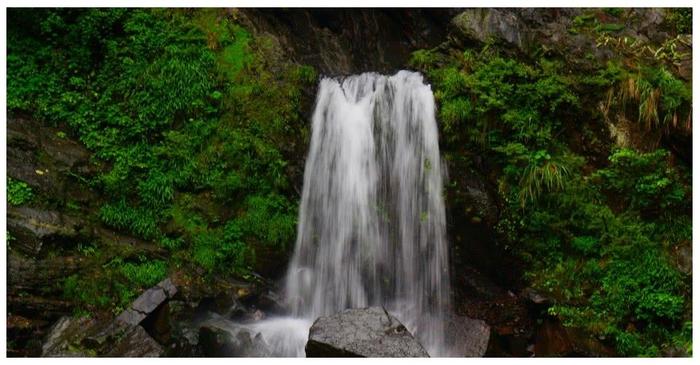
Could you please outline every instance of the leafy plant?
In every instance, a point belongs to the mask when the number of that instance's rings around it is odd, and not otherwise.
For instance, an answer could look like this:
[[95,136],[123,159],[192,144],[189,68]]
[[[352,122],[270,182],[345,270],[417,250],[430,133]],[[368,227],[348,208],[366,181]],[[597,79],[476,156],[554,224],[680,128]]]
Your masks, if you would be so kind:
[[16,206],[21,205],[26,203],[30,201],[34,196],[33,190],[31,188],[28,184],[22,181],[13,179],[9,176],[7,179],[7,194],[8,204]]
[[550,155],[543,150],[539,150],[533,157],[531,161],[525,169],[519,184],[521,188],[519,195],[521,206],[525,206],[526,202],[537,200],[540,195],[544,192],[551,192],[564,189],[565,180],[570,173],[567,166],[558,161],[552,160]]
[[658,214],[669,209],[682,209],[687,208],[687,199],[688,193],[681,179],[681,174],[669,166],[668,161],[669,153],[663,149],[648,153],[640,153],[630,149],[618,149],[609,158],[611,163],[608,168],[597,171],[593,176],[599,179],[603,189],[612,192],[628,202],[630,208],[639,210],[648,213]]
[[141,287],[150,287],[156,284],[165,278],[167,274],[167,266],[165,262],[161,260],[146,261],[143,258],[140,263],[136,264],[132,263],[126,263],[120,266],[121,273],[127,278],[128,282],[133,283]]
[[674,8],[672,9],[667,9],[667,21],[674,27],[676,32],[680,34],[688,34],[692,33],[692,8]]

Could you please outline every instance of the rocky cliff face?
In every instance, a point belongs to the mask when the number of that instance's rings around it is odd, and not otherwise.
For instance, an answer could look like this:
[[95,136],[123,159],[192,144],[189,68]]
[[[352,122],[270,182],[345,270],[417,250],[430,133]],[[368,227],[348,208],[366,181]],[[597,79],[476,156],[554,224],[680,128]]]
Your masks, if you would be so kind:
[[411,52],[423,48],[432,48],[442,42],[446,37],[450,20],[459,11],[455,9],[291,9],[287,10],[275,9],[240,9],[242,22],[258,34],[270,34],[283,46],[287,56],[302,64],[312,65],[323,75],[343,75],[371,71],[383,73],[392,73],[404,67]]

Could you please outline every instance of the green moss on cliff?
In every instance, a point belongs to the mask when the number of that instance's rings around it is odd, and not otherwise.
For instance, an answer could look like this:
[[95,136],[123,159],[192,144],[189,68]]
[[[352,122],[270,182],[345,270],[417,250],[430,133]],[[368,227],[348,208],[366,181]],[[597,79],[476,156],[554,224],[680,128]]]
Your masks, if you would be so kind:
[[32,188],[26,183],[22,181],[16,180],[8,177],[7,182],[7,200],[10,205],[15,205],[15,206],[24,204],[30,201],[34,196]]
[[[498,187],[498,194],[503,208],[496,229],[506,247],[510,247],[526,264],[526,283],[555,299],[549,315],[558,316],[566,326],[576,326],[615,346],[620,354],[628,356],[658,356],[672,348],[690,351],[691,339],[687,330],[691,311],[690,277],[674,265],[673,248],[691,242],[691,181],[689,168],[673,163],[668,152],[660,148],[647,152],[607,145],[602,151],[598,140],[605,139],[606,119],[598,108],[603,105],[607,114],[615,105],[617,112],[639,121],[641,129],[675,133],[690,125],[690,87],[661,66],[638,59],[632,66],[622,66],[620,62],[592,66],[598,73],[577,73],[555,58],[514,59],[500,56],[498,49],[487,45],[480,50],[417,51],[412,58],[412,65],[429,75],[438,102],[444,157],[451,165],[451,174],[476,167],[472,155],[488,162],[489,170],[484,171]],[[597,162],[599,154],[610,154],[608,163]],[[588,18],[582,17],[573,21],[585,25]]]
[[[255,37],[237,22],[236,13],[217,9],[186,10],[90,9],[13,9],[8,16],[8,107],[11,112],[28,112],[50,124],[68,123],[71,134],[77,136],[108,168],[90,182],[105,200],[96,216],[107,226],[162,245],[172,256],[168,262],[158,261],[158,278],[174,267],[203,267],[207,273],[242,274],[255,267],[255,247],[271,246],[284,253],[293,240],[296,217],[296,197],[289,180],[288,158],[298,150],[307,125],[300,119],[301,88],[315,83],[314,70],[279,59],[277,46],[268,39]],[[74,296],[82,288],[69,278],[66,282],[66,296],[84,303],[102,306],[120,306],[138,290],[154,283],[142,278],[140,266],[122,262],[118,255],[112,263],[120,268],[91,274],[105,287]]]

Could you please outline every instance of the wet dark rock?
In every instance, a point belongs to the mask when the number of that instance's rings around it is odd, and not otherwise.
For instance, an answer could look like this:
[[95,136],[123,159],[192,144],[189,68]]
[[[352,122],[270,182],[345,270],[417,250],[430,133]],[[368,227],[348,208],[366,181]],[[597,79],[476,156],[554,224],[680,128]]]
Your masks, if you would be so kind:
[[9,116],[7,122],[7,168],[8,176],[26,182],[32,187],[49,196],[85,203],[89,203],[94,200],[94,194],[84,186],[76,176],[91,176],[98,168],[90,162],[91,153],[80,143],[64,136],[59,129],[50,127],[37,120],[20,116]]
[[104,356],[113,357],[158,357],[163,355],[164,351],[162,347],[150,336],[148,334],[144,328],[140,326],[131,326],[119,335],[118,340],[112,345],[111,345],[109,350],[104,353]]
[[251,311],[249,319],[253,321],[258,321],[263,320],[266,316],[264,312],[260,310],[256,310],[252,312]]
[[533,288],[525,288],[521,293],[522,298],[531,305],[537,307],[548,307],[554,303],[552,299],[541,294]]
[[541,357],[566,356],[589,357],[604,357],[615,356],[615,351],[595,338],[585,334],[582,330],[571,327],[564,327],[559,321],[554,318],[546,318],[538,328],[536,333],[534,349],[536,356]]
[[237,301],[233,301],[233,302],[229,308],[226,313],[229,318],[234,320],[243,318],[248,312],[248,310],[241,302],[236,300]]
[[265,342],[260,333],[254,333],[242,326],[226,321],[220,321],[213,319],[206,322],[200,327],[199,336],[199,344],[205,357],[269,357],[271,354],[268,344]]
[[163,355],[163,349],[154,339],[147,334],[143,327],[129,325],[119,321],[107,322],[99,321],[89,317],[61,317],[51,328],[42,347],[42,356],[49,357],[75,357],[94,356],[125,357],[156,357]]
[[121,321],[127,324],[136,325],[142,321],[167,299],[168,299],[175,295],[177,291],[170,278],[167,278],[155,286],[147,290],[143,293],[132,303],[130,307],[117,317],[117,321]]
[[51,292],[52,286],[46,283],[55,283],[74,273],[84,265],[84,258],[77,256],[64,256],[48,257],[44,259],[38,259],[27,256],[15,250],[8,250],[7,262],[8,266],[8,286],[11,288],[10,293],[20,293],[18,292],[30,293]]
[[[89,216],[97,207],[98,200],[86,181],[101,168],[90,161],[91,153],[78,142],[60,130],[35,119],[10,114],[8,118],[7,165],[8,176],[31,185],[36,197],[27,204],[17,207],[8,205],[7,228],[13,239],[8,244],[8,291],[7,295],[8,315],[24,318],[33,325],[9,332],[11,344],[10,354],[36,356],[41,355],[41,339],[45,337],[51,325],[63,316],[69,316],[75,310],[75,303],[69,298],[64,298],[62,285],[66,277],[77,274],[88,278],[95,265],[101,265],[96,258],[78,253],[79,245],[89,242],[99,243],[104,254],[120,251],[127,245],[134,255],[143,254],[148,257],[158,255],[163,249],[151,244],[124,235],[97,225]],[[69,203],[75,208],[67,209]]]
[[466,357],[480,357],[484,356],[487,350],[490,337],[490,327],[482,320],[469,318],[469,317],[453,315],[446,321],[447,325],[446,331],[446,344],[453,356]]
[[[245,317],[246,315],[250,313],[250,309],[239,300],[235,293],[231,293],[230,291],[223,291],[214,297],[206,297],[201,299],[197,304],[195,311],[203,315],[210,313],[214,313],[222,316],[226,316],[232,319],[237,319]],[[251,300],[247,302],[255,303],[255,301]]]
[[555,321],[547,318],[538,329],[534,348],[536,355],[542,357],[561,356],[574,355],[574,346],[565,330]]
[[533,349],[530,336],[526,336],[518,335],[514,330],[501,327],[491,332],[491,336],[485,357],[530,357],[534,356]]
[[257,307],[264,311],[268,313],[282,313],[285,311],[286,307],[282,298],[276,293],[268,290],[268,291],[262,294],[258,298],[257,303]]
[[141,322],[141,326],[160,344],[168,344],[171,340],[173,324],[171,317],[170,301],[165,301],[160,305],[148,316]]
[[469,40],[484,43],[493,40],[501,41],[506,45],[522,49],[525,47],[522,32],[525,26],[516,15],[499,9],[479,8],[475,9],[466,9],[451,20],[452,25],[458,29],[460,35]]
[[[496,228],[500,215],[499,203],[495,191],[495,182],[490,181],[488,172],[491,167],[477,157],[464,159],[461,151],[445,151],[450,182],[446,186],[447,201],[451,202],[447,206],[447,231],[452,243],[451,253],[454,281],[459,282],[474,276],[466,271],[474,269],[484,276],[504,287],[514,286],[522,277],[521,272],[522,263],[519,258],[500,241]],[[475,287],[483,286],[477,283]]]
[[157,286],[147,290],[142,294],[132,303],[131,308],[133,310],[144,314],[148,314],[152,312],[158,306],[168,297],[165,291],[161,287]]
[[359,309],[349,309],[330,316],[319,317],[310,328],[306,351],[307,357],[428,357],[428,353],[399,320],[389,314],[384,308],[376,307]]
[[87,224],[79,218],[56,211],[27,207],[8,207],[7,224],[8,230],[14,238],[10,243],[10,247],[30,256],[36,256],[40,254],[43,246],[54,244],[60,247],[62,242],[77,240],[81,235],[81,231]]
[[199,335],[199,328],[187,322],[181,322],[177,321],[173,323],[171,339],[168,351],[168,356],[185,357],[196,357],[205,356],[202,352],[202,346],[200,346]]
[[463,295],[477,298],[485,300],[493,300],[507,295],[507,291],[496,284],[485,275],[475,268],[468,266],[462,266],[457,274],[459,279],[454,282],[459,285],[459,289],[464,293]]
[[684,241],[673,247],[672,252],[672,257],[677,269],[683,273],[687,275],[692,275],[692,244],[690,240]]
[[95,324],[94,320],[88,317],[77,318],[69,317],[61,317],[52,327],[48,334],[42,347],[42,356],[55,357],[92,356],[96,355],[73,345],[79,343],[83,336],[85,329]]
[[[524,298],[513,293],[514,289],[509,290],[497,284],[490,277],[471,267],[467,266],[461,268],[459,275],[454,283],[455,296],[454,300],[456,313],[461,316],[483,320],[490,327],[487,347],[483,356],[492,357],[501,357],[516,356],[525,357],[532,356],[533,352],[528,350],[535,332],[535,323],[540,311],[531,310],[530,306]],[[485,337],[485,333],[475,332]]]
[[44,335],[43,328],[51,324],[41,320],[36,320],[17,315],[8,312],[7,319],[7,336],[14,341],[17,347],[8,347],[7,357],[15,357],[24,356],[37,357],[41,355],[41,348],[42,346],[41,339]]
[[73,303],[69,301],[52,297],[46,297],[35,294],[30,294],[16,293],[8,291],[7,304],[9,313],[24,315],[28,318],[37,323],[44,322],[48,322],[53,323],[54,320],[62,316],[70,313],[73,309]]
[[258,34],[264,34],[272,37],[290,58],[300,63],[314,66],[321,74],[342,75],[368,71],[391,73],[403,68],[412,51],[423,48],[433,48],[443,41],[447,34],[447,25],[452,17],[459,12],[455,9],[240,9],[241,21]]

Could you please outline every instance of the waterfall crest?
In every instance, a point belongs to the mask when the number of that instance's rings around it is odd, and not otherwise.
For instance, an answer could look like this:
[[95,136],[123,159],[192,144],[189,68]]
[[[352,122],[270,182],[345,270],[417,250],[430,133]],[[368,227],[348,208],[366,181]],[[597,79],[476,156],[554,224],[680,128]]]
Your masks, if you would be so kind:
[[401,71],[391,77],[369,73],[339,79],[325,78],[321,80],[312,121],[312,139],[306,164],[295,251],[286,277],[285,288],[286,298],[294,316],[311,320],[349,308],[383,305],[401,320],[433,356],[445,355],[443,314],[449,309],[449,273],[440,157],[433,93],[419,73]]

